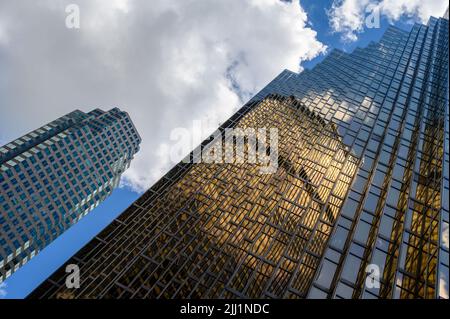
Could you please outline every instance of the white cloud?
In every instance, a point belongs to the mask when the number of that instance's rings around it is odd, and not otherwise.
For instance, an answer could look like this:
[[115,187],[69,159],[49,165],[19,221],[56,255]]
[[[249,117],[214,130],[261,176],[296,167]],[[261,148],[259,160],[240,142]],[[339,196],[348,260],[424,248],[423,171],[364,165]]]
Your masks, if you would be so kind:
[[334,32],[338,32],[342,33],[342,39],[345,41],[357,41],[357,33],[364,31],[364,17],[365,9],[369,2],[369,0],[334,0],[331,8],[328,12],[329,22],[331,27]]
[[343,41],[356,41],[359,33],[364,31],[366,16],[370,14],[373,10],[377,10],[392,22],[398,20],[402,17],[406,17],[410,19],[414,22],[426,23],[430,16],[438,17],[443,15],[448,5],[447,1],[437,0],[353,0],[334,0],[331,8],[328,12],[332,31],[342,33],[341,37]]
[[[299,62],[314,57],[324,51],[325,47],[317,40],[315,31],[307,26],[307,16],[296,0],[291,3],[274,0],[229,0],[129,1],[125,0],[105,1],[100,0],[66,1],[40,0],[34,2],[20,0],[0,2],[0,135],[5,139],[10,140],[76,108],[88,111],[96,107],[107,109],[117,106],[129,113],[143,139],[141,150],[124,176],[124,184],[143,191],[173,165],[166,154],[171,130],[177,127],[191,128],[193,121],[215,116],[218,122],[223,122],[252,94],[259,90],[283,69],[299,70]],[[80,6],[80,29],[66,29],[65,24],[65,6],[71,2]],[[238,93],[232,81],[240,87]]]
[[0,45],[6,45],[8,41],[7,35],[5,30],[3,29],[1,23],[0,25]]

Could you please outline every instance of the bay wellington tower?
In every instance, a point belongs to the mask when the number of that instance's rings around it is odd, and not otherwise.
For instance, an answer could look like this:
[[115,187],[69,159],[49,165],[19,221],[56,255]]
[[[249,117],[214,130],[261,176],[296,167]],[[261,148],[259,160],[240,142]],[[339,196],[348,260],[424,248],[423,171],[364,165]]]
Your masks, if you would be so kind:
[[139,149],[140,137],[127,113],[114,108],[107,112],[97,109],[87,113],[77,110],[55,120],[1,147],[0,154],[0,282],[9,276],[76,222],[99,205],[113,190],[119,183],[121,175],[129,165],[134,155]]

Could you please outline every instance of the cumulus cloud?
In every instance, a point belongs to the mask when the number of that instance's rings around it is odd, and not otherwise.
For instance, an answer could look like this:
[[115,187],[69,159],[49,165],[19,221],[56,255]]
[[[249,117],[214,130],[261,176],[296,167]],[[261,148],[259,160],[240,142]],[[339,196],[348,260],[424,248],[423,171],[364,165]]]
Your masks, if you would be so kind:
[[[225,120],[243,103],[285,68],[299,71],[299,63],[317,56],[325,50],[325,46],[317,40],[315,31],[307,26],[307,15],[298,2],[283,2],[275,0],[190,0],[168,1],[164,0],[140,1],[115,0],[63,1],[44,0],[31,1],[1,1],[0,9],[0,139],[11,140],[43,124],[76,108],[87,111],[97,107],[108,109],[116,106],[128,112],[143,139],[141,148],[123,179],[124,184],[142,192],[173,165],[167,154],[172,128],[183,127],[190,129],[194,120],[217,119],[215,125]],[[80,6],[80,29],[65,28],[66,6],[72,3]],[[203,137],[212,132],[203,132]]]
[[374,12],[378,12],[385,17],[391,22],[398,20],[402,17],[408,18],[413,22],[417,22],[426,23],[431,15],[437,17],[442,16],[448,5],[447,1],[437,0],[379,0],[334,0],[332,4],[331,8],[328,12],[329,20],[332,31],[341,33],[341,37],[343,41],[356,41],[359,33],[363,32],[365,27],[365,20],[367,16]]

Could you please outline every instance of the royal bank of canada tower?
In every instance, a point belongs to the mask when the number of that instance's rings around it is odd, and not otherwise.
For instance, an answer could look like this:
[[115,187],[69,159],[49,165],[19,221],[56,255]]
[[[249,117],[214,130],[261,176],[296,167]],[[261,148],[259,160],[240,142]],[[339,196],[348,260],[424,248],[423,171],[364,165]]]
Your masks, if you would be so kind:
[[[427,25],[415,24],[409,32],[390,26],[380,40],[349,54],[335,49],[319,64],[298,74],[285,70],[219,128],[274,127],[278,129],[278,169],[273,174],[260,174],[257,163],[240,162],[221,164],[194,163],[195,152],[190,154],[192,163],[179,163],[66,263],[79,264],[82,274],[79,289],[66,289],[64,265],[30,295],[34,298],[449,298],[449,180],[448,19],[431,17]],[[366,278],[375,272],[379,278],[379,285],[367,285]],[[205,148],[210,142],[208,138],[198,147]]]

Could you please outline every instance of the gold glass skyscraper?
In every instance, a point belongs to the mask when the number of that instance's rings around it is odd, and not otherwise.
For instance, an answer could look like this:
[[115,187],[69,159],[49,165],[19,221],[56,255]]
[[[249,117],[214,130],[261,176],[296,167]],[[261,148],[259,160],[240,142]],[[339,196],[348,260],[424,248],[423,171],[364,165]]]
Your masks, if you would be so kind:
[[[334,49],[320,65],[298,74],[285,70],[217,130],[220,134],[228,129],[277,128],[277,147],[258,148],[259,154],[276,155],[276,171],[262,174],[261,163],[249,161],[249,152],[226,163],[196,162],[197,150],[235,151],[236,145],[224,139],[208,139],[188,156],[189,161],[179,163],[67,263],[79,265],[81,272],[80,289],[68,289],[65,284],[65,266],[60,269],[32,293],[33,298],[448,298],[448,193],[449,189],[448,172],[448,20],[431,18],[427,26],[415,24],[409,33],[391,26],[380,41],[348,54]],[[247,151],[254,145],[247,138],[244,147]]]

